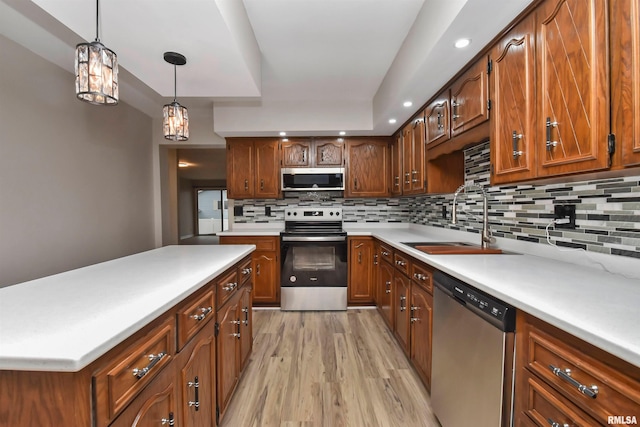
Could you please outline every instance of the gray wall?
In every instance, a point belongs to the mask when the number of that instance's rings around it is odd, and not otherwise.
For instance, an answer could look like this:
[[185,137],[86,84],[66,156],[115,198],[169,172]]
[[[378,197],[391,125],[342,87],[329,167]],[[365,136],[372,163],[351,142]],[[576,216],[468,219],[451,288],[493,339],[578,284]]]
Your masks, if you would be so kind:
[[0,138],[0,286],[5,286],[154,248],[151,119],[123,102],[114,107],[97,107],[75,100],[74,76],[0,35],[0,128],[2,132]]

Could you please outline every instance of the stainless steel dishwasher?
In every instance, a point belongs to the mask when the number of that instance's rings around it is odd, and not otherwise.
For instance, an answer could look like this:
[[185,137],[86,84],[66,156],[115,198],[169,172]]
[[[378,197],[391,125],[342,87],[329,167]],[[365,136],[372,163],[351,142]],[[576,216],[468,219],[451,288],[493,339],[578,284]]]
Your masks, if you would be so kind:
[[434,290],[431,399],[433,411],[443,427],[461,427],[465,426],[484,427],[506,427],[512,425],[512,413],[515,314],[514,308],[444,273],[436,272],[434,276]]

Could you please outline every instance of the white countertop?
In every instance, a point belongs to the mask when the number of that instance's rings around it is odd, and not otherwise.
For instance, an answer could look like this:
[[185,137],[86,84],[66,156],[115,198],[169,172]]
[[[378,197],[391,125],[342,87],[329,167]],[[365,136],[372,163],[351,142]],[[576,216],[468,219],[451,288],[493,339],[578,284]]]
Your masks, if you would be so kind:
[[0,289],[0,370],[22,370],[75,372],[80,370],[239,261],[255,249],[253,245],[219,246],[215,245],[197,246],[184,245],[165,247]]
[[[436,230],[433,235],[419,228],[403,226],[386,227],[382,225],[371,227],[366,231],[361,226],[351,227],[344,225],[350,235],[371,235],[414,257],[479,289],[580,338],[640,368],[640,280],[605,271],[599,267],[578,265],[539,256],[522,254],[488,255],[428,255],[400,242],[453,241],[441,238],[443,234]],[[631,270],[640,271],[640,261],[631,258],[624,260]],[[464,233],[472,239],[456,240],[478,243],[479,235]]]

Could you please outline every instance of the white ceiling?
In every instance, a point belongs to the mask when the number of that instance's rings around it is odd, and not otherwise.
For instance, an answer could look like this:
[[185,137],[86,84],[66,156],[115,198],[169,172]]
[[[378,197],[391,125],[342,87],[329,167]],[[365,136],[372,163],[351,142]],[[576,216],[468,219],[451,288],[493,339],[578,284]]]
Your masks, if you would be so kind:
[[[177,99],[189,108],[210,109],[214,131],[222,136],[241,135],[277,135],[277,131],[287,131],[291,135],[334,135],[343,129],[350,135],[390,135],[521,11],[529,4],[531,0],[134,0],[103,0],[100,5],[100,40],[116,52],[121,66],[121,99],[153,117],[159,116],[161,105],[173,97],[173,66],[163,61],[163,51],[177,51],[187,56],[187,64],[177,68]],[[0,33],[72,72],[75,43],[95,40],[95,0],[0,0]],[[471,37],[472,43],[468,48],[457,50],[451,46],[458,37]],[[413,101],[414,107],[401,107],[405,100]],[[398,119],[395,125],[387,123],[390,117]]]

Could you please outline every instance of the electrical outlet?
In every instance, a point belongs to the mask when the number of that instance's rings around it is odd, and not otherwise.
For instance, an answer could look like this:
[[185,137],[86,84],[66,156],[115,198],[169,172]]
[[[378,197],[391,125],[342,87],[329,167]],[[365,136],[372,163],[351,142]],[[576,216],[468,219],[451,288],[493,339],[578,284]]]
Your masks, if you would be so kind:
[[568,220],[568,222],[561,224],[555,224],[555,228],[566,229],[575,229],[576,227],[575,223],[576,213],[576,205],[554,205],[554,219],[561,219]]

